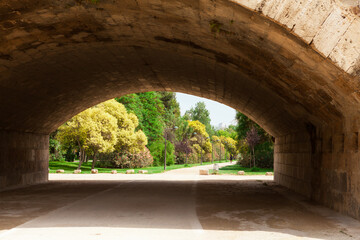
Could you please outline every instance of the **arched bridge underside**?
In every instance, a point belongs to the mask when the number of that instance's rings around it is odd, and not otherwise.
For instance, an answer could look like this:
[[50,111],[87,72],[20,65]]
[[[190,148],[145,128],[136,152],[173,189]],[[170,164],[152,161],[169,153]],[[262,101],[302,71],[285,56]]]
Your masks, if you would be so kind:
[[100,0],[96,3],[82,0],[2,0],[0,7],[0,188],[43,182],[47,180],[48,164],[48,134],[74,115],[85,109],[108,99],[130,93],[155,90],[184,92],[218,101],[243,112],[262,126],[276,138],[275,157],[275,178],[276,182],[337,210],[360,218],[360,202],[359,115],[360,27],[359,8],[350,1],[320,0],[126,0],[119,1]]

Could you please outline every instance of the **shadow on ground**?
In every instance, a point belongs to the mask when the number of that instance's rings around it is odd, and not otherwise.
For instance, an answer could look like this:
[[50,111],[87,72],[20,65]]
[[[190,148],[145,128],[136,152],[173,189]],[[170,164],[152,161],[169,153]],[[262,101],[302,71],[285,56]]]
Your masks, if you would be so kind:
[[231,181],[227,180],[219,181],[206,180],[202,181],[151,181],[138,180],[134,181],[56,181],[31,187],[0,192],[0,230],[9,229],[22,224],[19,228],[98,227],[127,228],[142,229],[146,228],[177,229],[196,229],[230,231],[249,231],[276,232],[290,234],[294,236],[324,239],[356,239],[351,237],[351,233],[335,220],[308,209],[305,202],[294,201],[280,193],[276,190],[277,186],[271,181],[257,180]]

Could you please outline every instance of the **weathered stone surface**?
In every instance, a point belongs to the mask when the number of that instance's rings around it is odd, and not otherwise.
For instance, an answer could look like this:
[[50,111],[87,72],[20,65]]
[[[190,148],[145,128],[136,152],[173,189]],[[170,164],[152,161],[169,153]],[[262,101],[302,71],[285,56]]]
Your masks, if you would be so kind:
[[48,180],[48,171],[49,167],[48,162],[48,157],[49,139],[47,135],[6,131],[0,130],[0,190],[10,187],[14,187],[44,182]]
[[81,170],[79,169],[75,169],[73,173],[76,174],[80,174],[81,172]]
[[207,169],[200,169],[199,172],[200,175],[209,175],[209,170]]
[[149,172],[146,170],[139,170],[138,173],[143,174],[145,174]]
[[236,174],[241,175],[245,175],[245,172],[243,171],[238,171],[238,173]]
[[111,174],[117,174],[117,170],[113,170],[112,169]]
[[98,169],[91,169],[91,173],[93,174],[97,174],[98,173]]
[[132,168],[131,170],[127,170],[126,173],[127,174],[134,174],[135,172]]
[[0,158],[0,188],[43,182],[47,180],[48,156],[48,134],[77,113],[100,102],[129,93],[149,91],[178,91],[212,99],[232,107],[249,116],[275,137],[275,181],[337,210],[360,218],[360,190],[356,186],[360,184],[358,140],[360,109],[359,79],[360,69],[360,30],[359,6],[338,0],[249,0],[217,1],[205,0],[200,2],[179,0],[165,1],[115,1],[103,0],[96,4],[84,1],[78,4],[61,1],[2,0],[0,4]]

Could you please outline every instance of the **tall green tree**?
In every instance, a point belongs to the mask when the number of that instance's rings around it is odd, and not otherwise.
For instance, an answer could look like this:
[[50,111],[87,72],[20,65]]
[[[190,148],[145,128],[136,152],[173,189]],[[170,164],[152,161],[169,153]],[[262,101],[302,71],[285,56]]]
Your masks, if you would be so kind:
[[238,138],[241,139],[245,139],[247,135],[248,132],[254,127],[257,131],[260,136],[265,137],[270,139],[271,137],[267,132],[256,123],[249,118],[245,115],[240,112],[237,112],[236,115],[237,125],[235,129],[238,135]]
[[161,95],[157,92],[147,92],[143,93],[139,93],[126,95],[115,99],[124,105],[128,111],[134,113],[138,117],[139,121],[139,125],[137,129],[142,130],[148,138],[149,144],[152,144],[152,142],[162,139],[164,124],[163,116],[165,112],[165,108],[163,103],[161,99]]
[[192,121],[198,121],[205,125],[206,129],[206,132],[211,136],[215,134],[214,128],[211,126],[210,121],[211,123],[210,115],[209,111],[206,108],[206,106],[204,102],[200,102],[196,103],[195,107],[185,112],[185,118],[187,118]]
[[180,116],[180,108],[179,104],[176,99],[176,94],[172,92],[159,92],[161,98],[160,98],[164,106],[164,112],[163,119],[165,126],[165,128],[170,129],[174,129],[176,125],[177,126]]
[[[243,155],[243,158],[250,157],[250,164],[256,160],[259,167],[273,167],[273,152],[274,138],[269,134],[262,128],[257,124],[245,115],[237,111],[236,118],[238,123],[236,127],[236,131],[238,135],[238,148],[239,152]],[[256,139],[257,144],[253,144],[254,141],[249,139]]]

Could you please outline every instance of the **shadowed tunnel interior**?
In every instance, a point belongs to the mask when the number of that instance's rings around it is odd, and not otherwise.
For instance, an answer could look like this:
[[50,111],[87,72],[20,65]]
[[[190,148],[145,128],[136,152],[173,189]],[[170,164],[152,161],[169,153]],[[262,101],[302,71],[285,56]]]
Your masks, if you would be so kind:
[[[360,20],[348,12],[343,21],[350,21],[343,33],[331,48],[332,38],[324,45],[325,37],[321,35],[330,20],[313,19],[313,25],[294,25],[292,29],[277,15],[272,16],[274,1],[263,1],[263,5],[253,7],[248,1],[185,1],[117,1],[103,0],[96,4],[84,1],[32,1],[26,0],[8,1],[0,2],[0,114],[0,188],[43,182],[47,180],[48,166],[48,134],[76,114],[100,102],[129,93],[149,91],[173,91],[191,94],[220,102],[243,112],[275,137],[275,181],[280,184],[335,209],[360,218],[360,188],[358,142],[359,121],[358,61],[347,52],[340,54],[336,44],[344,44],[342,39]],[[331,2],[331,9],[323,6],[314,9],[327,16],[344,8]],[[292,4],[291,0],[282,2],[285,11],[295,15],[287,5]],[[316,26],[317,22],[323,22],[317,28],[318,36],[310,26]],[[304,37],[305,33],[311,33],[314,38]],[[350,55],[344,61],[340,61],[346,54]],[[357,44],[349,41],[349,47]],[[299,16],[296,21],[303,21]]]

